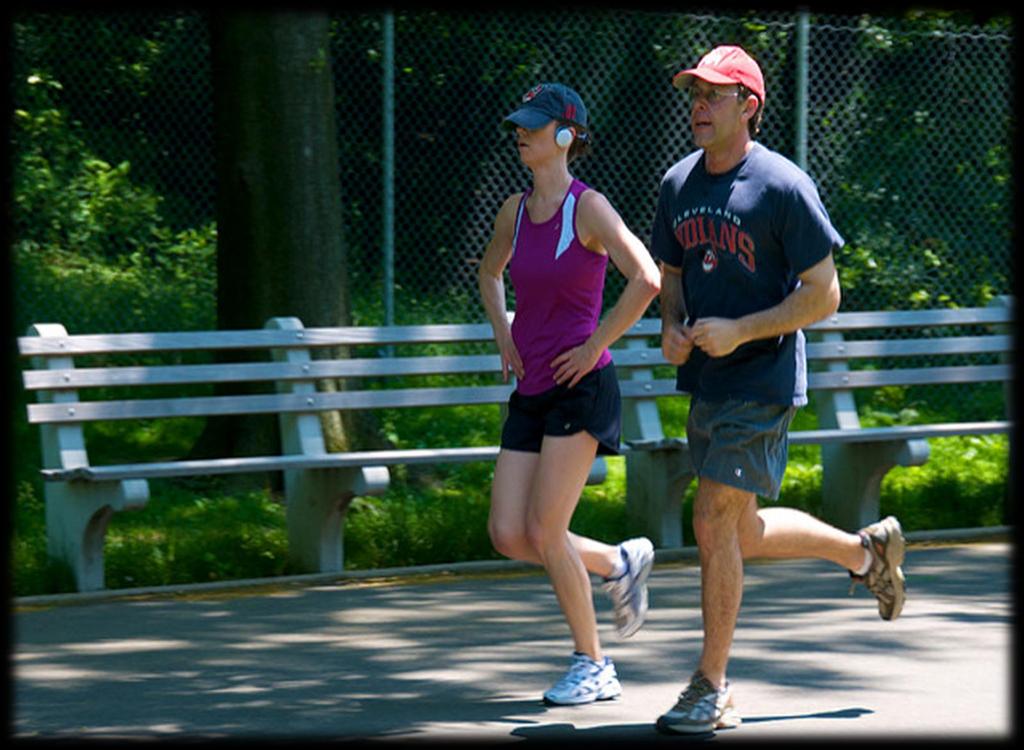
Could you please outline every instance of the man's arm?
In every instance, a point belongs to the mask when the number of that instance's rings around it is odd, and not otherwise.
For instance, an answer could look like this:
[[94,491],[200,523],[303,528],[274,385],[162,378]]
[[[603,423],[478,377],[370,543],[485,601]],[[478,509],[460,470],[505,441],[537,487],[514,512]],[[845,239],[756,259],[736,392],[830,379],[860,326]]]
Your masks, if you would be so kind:
[[687,315],[682,291],[681,276],[681,269],[661,261],[660,265],[661,271],[661,281],[659,298],[662,322],[662,353],[668,363],[675,365],[682,365],[688,360],[694,344],[690,333],[691,329],[684,325]]
[[832,314],[838,309],[841,297],[840,288],[832,253],[799,275],[800,285],[781,302],[773,307],[735,319],[717,318],[705,318],[695,322],[692,328],[693,342],[712,357],[726,356],[743,344],[753,340],[775,338],[803,328]]

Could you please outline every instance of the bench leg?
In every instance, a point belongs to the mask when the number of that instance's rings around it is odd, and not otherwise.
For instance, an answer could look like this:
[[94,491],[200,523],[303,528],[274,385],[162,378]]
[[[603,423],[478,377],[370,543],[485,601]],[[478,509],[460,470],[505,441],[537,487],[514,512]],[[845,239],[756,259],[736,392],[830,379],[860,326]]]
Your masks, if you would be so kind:
[[603,484],[607,478],[607,464],[604,456],[597,456],[592,464],[591,468],[586,481],[587,486]]
[[925,464],[930,450],[926,439],[917,440],[835,444],[822,446],[823,480],[823,495],[822,514],[823,520],[843,530],[855,531],[878,520],[880,511],[880,487],[886,473],[895,466],[913,466]]
[[626,454],[627,474],[627,515],[632,528],[650,538],[656,548],[675,548],[684,546],[684,538],[682,526],[682,505],[685,492],[694,478],[694,474],[686,446],[678,446],[672,449],[630,452]]
[[104,546],[106,530],[113,512],[143,507],[150,497],[147,480],[125,480],[127,481],[90,483],[82,482],[45,483],[45,496],[48,555],[70,566],[78,592],[95,591],[104,589]]
[[289,554],[293,565],[301,572],[333,572],[343,570],[343,519],[353,498],[362,495],[379,494],[387,488],[390,474],[385,466],[350,469],[299,470],[285,472],[286,516],[289,539]]

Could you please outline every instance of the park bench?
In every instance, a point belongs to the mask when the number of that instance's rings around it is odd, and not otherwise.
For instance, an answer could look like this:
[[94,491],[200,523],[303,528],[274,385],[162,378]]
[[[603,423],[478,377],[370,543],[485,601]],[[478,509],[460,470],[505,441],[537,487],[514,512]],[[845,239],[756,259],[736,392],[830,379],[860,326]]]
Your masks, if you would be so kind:
[[[260,330],[69,335],[60,324],[35,324],[18,341],[20,355],[32,362],[23,374],[25,388],[37,398],[27,406],[28,421],[40,427],[49,554],[69,564],[79,591],[103,589],[103,543],[112,513],[145,505],[151,479],[283,471],[289,552],[296,568],[318,573],[342,570],[343,517],[353,497],[381,493],[388,487],[390,466],[494,460],[498,446],[444,446],[327,452],[320,412],[468,406],[493,408],[506,402],[513,386],[501,382],[489,324],[306,328],[296,318],[273,318]],[[897,385],[1010,381],[1009,365],[1011,308],[1008,300],[986,308],[900,312],[840,313],[808,329],[808,361],[825,369],[809,373],[821,429],[791,433],[791,444],[822,443],[826,486],[824,516],[849,529],[876,515],[881,477],[894,465],[919,465],[928,458],[928,437],[1007,432],[1009,420],[868,428],[859,426],[853,389]],[[633,524],[662,547],[682,546],[681,511],[683,494],[692,477],[685,438],[663,435],[656,399],[676,395],[673,369],[664,363],[658,341],[661,321],[644,318],[626,334],[614,353],[623,395],[628,511]],[[279,420],[281,452],[274,455],[171,460],[95,465],[89,461],[86,426],[97,421],[199,417],[208,419],[247,414],[274,414]],[[272,392],[230,396],[208,391],[230,384],[265,384]],[[982,359],[979,365],[926,364],[922,360],[956,354]],[[875,330],[890,335],[895,328],[915,332],[915,338],[844,339]],[[910,357],[914,367],[864,369],[857,364]],[[589,482],[603,481],[605,461],[597,459]],[[317,387],[336,378],[345,381],[344,389]],[[451,353],[469,347],[486,353]],[[242,361],[223,361],[235,352]]]
[[[1013,302],[1011,297],[999,297],[987,307],[906,311],[839,312],[805,329],[810,406],[817,413],[818,429],[790,430],[789,445],[821,445],[823,475],[822,518],[842,529],[854,531],[878,519],[881,482],[892,467],[924,465],[929,455],[928,438],[1006,433],[1011,430],[1011,369]],[[683,494],[694,477],[685,438],[664,436],[654,399],[676,393],[674,374],[657,379],[653,369],[634,366],[629,372],[635,381],[622,389],[633,397],[629,410],[624,410],[628,510],[632,524],[643,529],[657,546],[674,547],[683,545],[680,517]],[[854,392],[887,387],[930,387],[1002,381],[1005,419],[866,427],[861,426]],[[655,363],[664,363],[659,352],[646,350],[640,335],[661,331],[659,321],[643,320],[625,336],[626,346]],[[647,392],[646,400],[637,391],[638,384]],[[617,352],[616,364],[628,359]]]

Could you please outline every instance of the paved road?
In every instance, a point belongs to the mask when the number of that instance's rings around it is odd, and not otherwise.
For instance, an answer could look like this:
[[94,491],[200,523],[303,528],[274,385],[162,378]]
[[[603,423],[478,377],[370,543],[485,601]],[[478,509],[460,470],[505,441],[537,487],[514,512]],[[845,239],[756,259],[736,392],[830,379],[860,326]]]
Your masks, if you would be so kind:
[[[619,700],[581,707],[546,708],[538,698],[567,665],[571,642],[546,578],[533,572],[410,582],[323,584],[41,607],[14,612],[13,623],[11,730],[15,737],[189,738],[256,737],[513,742],[618,739],[667,742],[688,741],[658,734],[652,723],[673,702],[696,661],[700,645],[699,570],[692,562],[657,564],[650,580],[652,609],[645,628],[626,642],[614,638],[608,602],[599,590],[595,594],[604,646],[615,660],[625,692]],[[899,621],[880,621],[874,599],[861,587],[848,597],[846,575],[827,563],[811,561],[751,563],[729,672],[744,725],[714,734],[715,742],[787,738],[1007,738],[1012,736],[1011,545],[990,543],[910,547],[907,557],[908,603]]]

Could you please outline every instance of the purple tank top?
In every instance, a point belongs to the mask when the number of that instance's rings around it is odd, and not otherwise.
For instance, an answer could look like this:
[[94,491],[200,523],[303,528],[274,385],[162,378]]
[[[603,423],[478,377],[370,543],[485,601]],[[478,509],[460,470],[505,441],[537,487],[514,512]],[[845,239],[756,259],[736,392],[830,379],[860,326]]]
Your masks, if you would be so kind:
[[[550,363],[561,353],[586,341],[599,324],[608,256],[589,251],[580,242],[575,233],[576,208],[580,195],[589,187],[574,179],[559,210],[544,223],[533,223],[525,207],[531,191],[527,190],[520,199],[509,271],[516,298],[516,309],[511,330],[514,342],[522,360],[525,374],[516,389],[525,396],[540,393],[556,385]],[[609,351],[604,349],[594,369],[600,369],[612,361]]]

